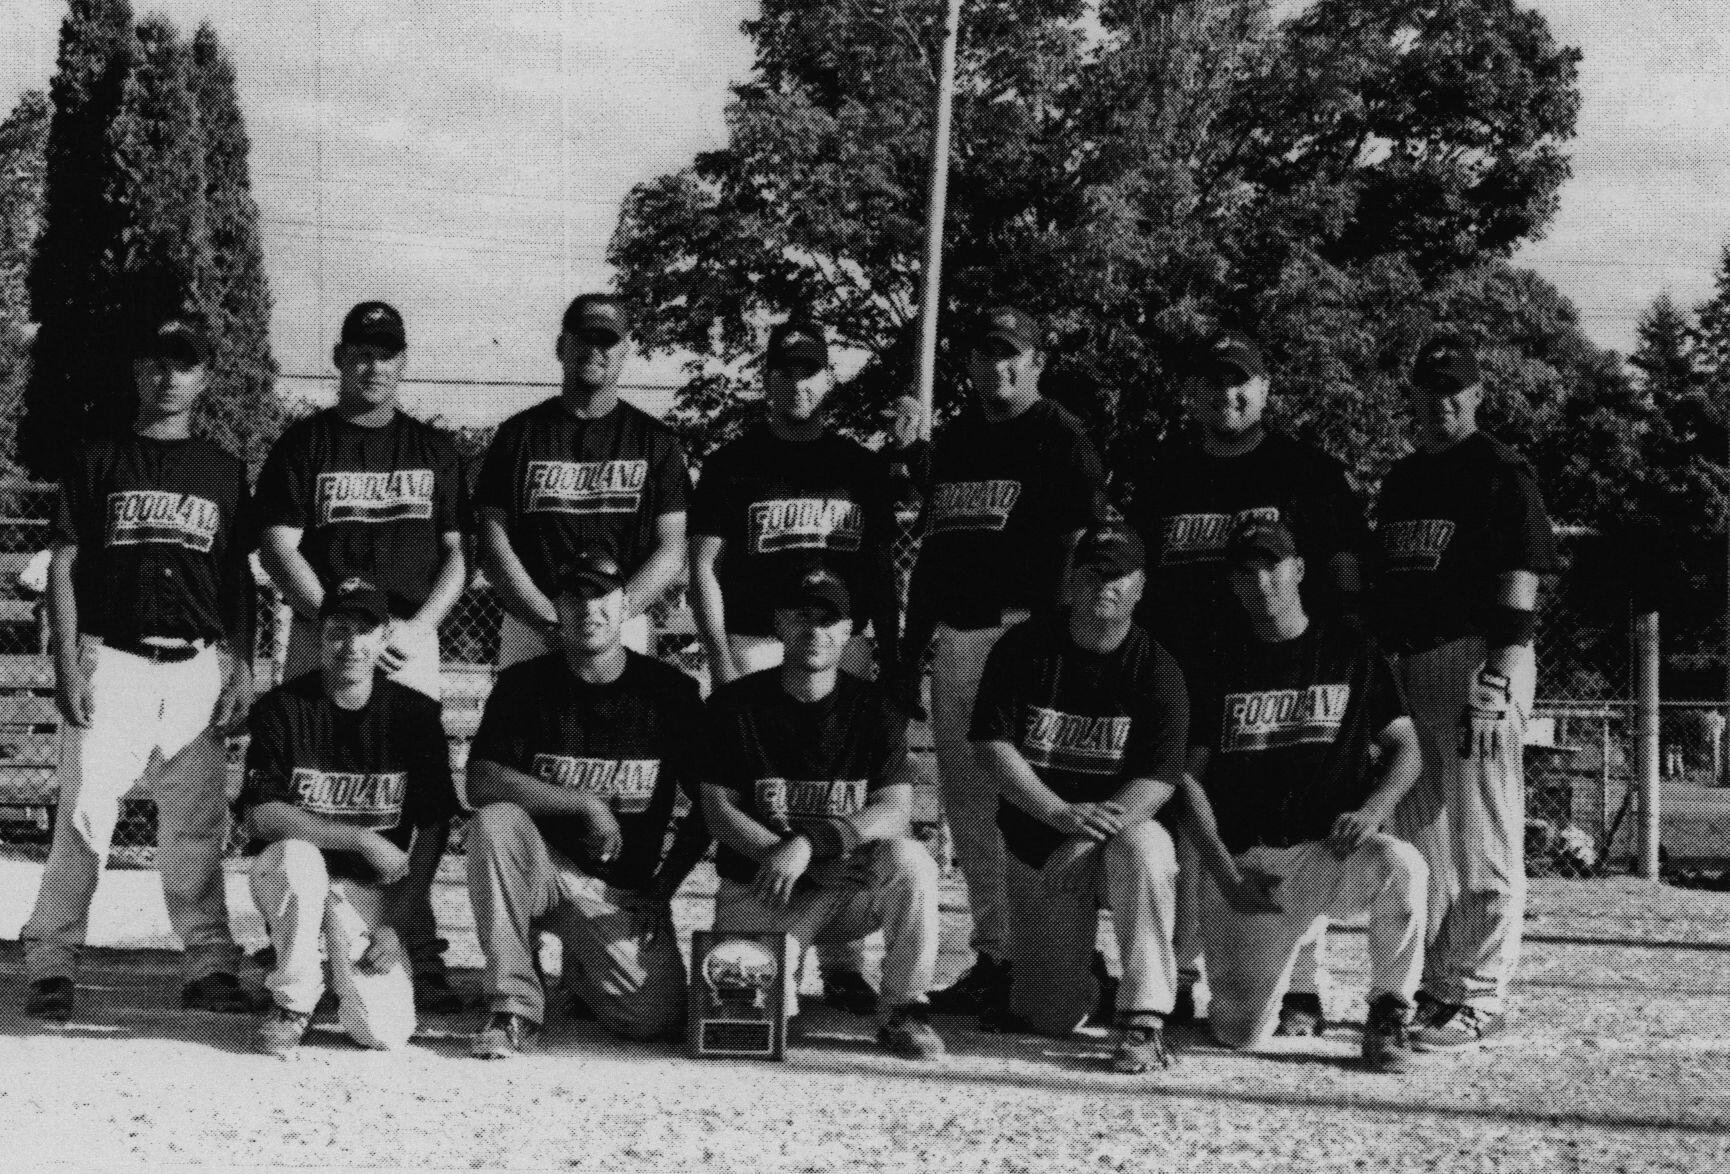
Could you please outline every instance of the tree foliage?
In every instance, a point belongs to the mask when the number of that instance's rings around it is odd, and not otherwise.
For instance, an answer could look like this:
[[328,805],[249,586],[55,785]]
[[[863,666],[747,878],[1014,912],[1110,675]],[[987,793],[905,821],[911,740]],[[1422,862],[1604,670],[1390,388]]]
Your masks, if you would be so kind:
[[31,316],[27,283],[30,261],[41,224],[49,109],[46,95],[39,90],[26,91],[0,126],[0,467],[9,478],[18,474],[11,460],[19,406],[28,367]]
[[[1248,325],[1265,339],[1287,422],[1327,443],[1372,480],[1390,457],[1398,378],[1452,290],[1536,234],[1553,210],[1578,103],[1575,51],[1555,44],[1543,19],[1508,0],[1318,0],[1291,18],[1272,0],[979,0],[966,6],[958,57],[938,405],[947,414],[961,398],[954,323],[994,302],[1015,302],[1051,317],[1057,344],[1047,388],[1103,420],[1114,466],[1126,467],[1175,421],[1174,403],[1161,363],[1171,344],[1219,320]],[[650,346],[695,355],[678,410],[703,444],[729,432],[742,413],[765,323],[797,306],[818,313],[865,364],[844,395],[844,423],[869,432],[880,408],[912,382],[925,176],[943,5],[935,0],[766,0],[746,29],[758,47],[754,73],[733,90],[726,145],[635,189],[626,200],[611,248],[622,292],[643,307]]]

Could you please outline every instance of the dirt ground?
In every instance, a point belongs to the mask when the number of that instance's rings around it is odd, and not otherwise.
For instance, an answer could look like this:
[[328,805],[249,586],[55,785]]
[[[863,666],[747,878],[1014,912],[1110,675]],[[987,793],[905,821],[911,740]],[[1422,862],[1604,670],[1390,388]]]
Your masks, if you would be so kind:
[[[49,1030],[21,1016],[20,956],[15,942],[0,943],[0,1169],[212,1166],[218,1168],[524,1168],[593,1171],[1238,1171],[1708,1171],[1730,1169],[1730,895],[1655,887],[1628,879],[1536,882],[1515,1031],[1499,1048],[1430,1062],[1409,1076],[1370,1075],[1354,1065],[1365,963],[1361,931],[1332,935],[1338,992],[1329,1011],[1352,1024],[1319,1041],[1290,1041],[1266,1055],[1230,1055],[1189,1031],[1173,1032],[1183,1056],[1174,1071],[1130,1079],[1110,1075],[1103,1031],[1060,1042],[982,1035],[961,1019],[938,1020],[952,1055],[925,1066],[878,1054],[867,1022],[819,1009],[785,1064],[688,1061],[673,1047],[615,1046],[590,1025],[554,1020],[542,1053],[490,1065],[466,1057],[471,1015],[432,1018],[404,1052],[378,1055],[353,1046],[331,1025],[317,1029],[298,1057],[286,1062],[249,1055],[247,1019],[175,1011],[176,957],[160,946],[160,892],[151,873],[112,873],[99,898],[93,940],[121,945],[89,952],[74,1023]],[[437,891],[461,985],[473,992],[478,958],[459,885]],[[0,863],[0,936],[15,936],[32,866]],[[707,924],[706,875],[697,877],[677,910],[682,930]],[[231,895],[238,933],[252,947],[263,931],[235,875]],[[947,939],[965,940],[959,894],[946,895]],[[964,960],[945,955],[945,978]]]

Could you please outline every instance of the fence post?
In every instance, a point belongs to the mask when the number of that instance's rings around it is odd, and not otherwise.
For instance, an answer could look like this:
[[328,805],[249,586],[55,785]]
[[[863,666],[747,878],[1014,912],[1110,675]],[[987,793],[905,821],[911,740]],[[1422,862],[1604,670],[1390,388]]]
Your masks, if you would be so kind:
[[1660,878],[1661,815],[1660,808],[1660,758],[1659,615],[1655,612],[1643,612],[1634,617],[1632,639],[1634,650],[1634,685],[1636,713],[1636,747],[1641,815],[1639,850],[1639,875],[1649,881]]

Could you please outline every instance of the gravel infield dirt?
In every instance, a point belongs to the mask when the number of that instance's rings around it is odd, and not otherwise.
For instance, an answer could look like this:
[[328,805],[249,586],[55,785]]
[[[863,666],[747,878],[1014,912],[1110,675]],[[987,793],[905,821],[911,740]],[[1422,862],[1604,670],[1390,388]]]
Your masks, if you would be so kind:
[[[1347,1024],[1320,1041],[1284,1041],[1264,1055],[1229,1054],[1188,1029],[1172,1032],[1182,1058],[1171,1071],[1124,1079],[1105,1071],[1110,1041],[1098,1030],[1064,1041],[981,1035],[965,1019],[938,1019],[952,1054],[925,1066],[877,1052],[868,1022],[814,1006],[786,1064],[692,1061],[672,1046],[616,1045],[591,1024],[553,1019],[543,1051],[498,1064],[469,1060],[465,1043],[474,1015],[425,1018],[412,1046],[396,1054],[367,1053],[324,1025],[289,1062],[250,1055],[246,1018],[176,1011],[177,958],[160,948],[94,949],[87,958],[76,1019],[60,1030],[22,1018],[21,956],[14,941],[0,947],[0,1169],[271,1168],[555,1169],[589,1171],[1200,1171],[1718,1171],[1730,1165],[1730,896],[1615,880],[1534,882],[1517,1027],[1493,1050],[1432,1060],[1408,1076],[1372,1075],[1355,1065],[1366,965],[1361,931],[1332,935],[1337,992],[1328,1010]],[[143,894],[139,911],[99,895],[98,923],[116,940],[161,914],[155,876],[140,872],[104,889]],[[441,884],[436,892],[462,988],[474,991],[478,960],[460,884]],[[708,924],[706,870],[678,902],[682,932]],[[250,948],[262,943],[262,926],[230,876],[237,931]],[[946,892],[946,940],[964,941],[960,895]],[[26,866],[0,864],[0,891],[13,894]],[[11,895],[0,901],[0,934],[15,934]],[[944,979],[964,963],[945,955]]]

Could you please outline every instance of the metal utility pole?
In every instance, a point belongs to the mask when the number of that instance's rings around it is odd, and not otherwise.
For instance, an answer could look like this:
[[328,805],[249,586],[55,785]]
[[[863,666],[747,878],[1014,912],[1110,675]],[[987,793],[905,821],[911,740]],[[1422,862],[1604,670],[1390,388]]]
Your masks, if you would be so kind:
[[1632,638],[1634,657],[1634,696],[1636,719],[1635,764],[1640,793],[1640,820],[1638,850],[1638,872],[1643,879],[1660,880],[1661,809],[1660,788],[1660,639],[1659,616],[1657,612],[1642,612],[1634,616]]
[[959,33],[961,0],[949,0],[940,64],[930,173],[920,308],[920,340],[917,393],[922,412],[921,435],[930,440],[934,401],[934,371],[941,283],[941,272],[956,52]]

